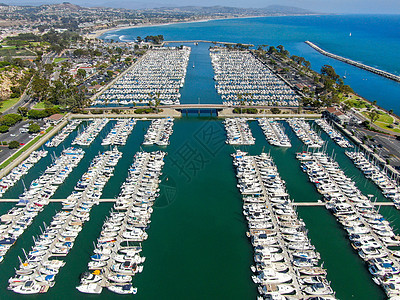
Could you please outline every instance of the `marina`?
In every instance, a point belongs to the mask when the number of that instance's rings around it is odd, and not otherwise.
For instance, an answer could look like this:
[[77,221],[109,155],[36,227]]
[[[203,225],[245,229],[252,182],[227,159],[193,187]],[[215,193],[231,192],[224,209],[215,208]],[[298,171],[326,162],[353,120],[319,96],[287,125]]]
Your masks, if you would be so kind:
[[299,102],[299,98],[293,90],[283,81],[274,74],[261,62],[257,59],[248,51],[228,50],[225,48],[211,48],[210,53],[211,59],[215,74],[213,79],[217,82],[215,87],[217,91],[221,96],[223,104],[228,105],[242,105],[245,103],[252,105],[285,106],[298,106]]
[[147,132],[144,137],[143,145],[154,145],[165,146],[169,145],[169,138],[173,131],[172,126],[173,128],[174,119],[172,118],[165,118],[163,119],[158,119],[152,120]]
[[259,284],[258,290],[260,295],[259,299],[286,299],[285,295],[292,295],[297,298],[308,299],[307,295],[320,296],[324,299],[336,299],[333,291],[325,277],[327,272],[317,264],[320,256],[308,239],[304,222],[297,216],[285,187],[270,156],[264,152],[258,156],[248,156],[245,152],[237,151],[233,156],[240,190],[243,195],[243,212],[248,222],[249,230],[248,235],[254,248],[254,260],[256,265],[251,267],[255,275],[251,276],[255,283]]
[[34,240],[35,244],[28,253],[24,252],[26,260],[20,263],[20,267],[16,272],[15,276],[9,279],[9,284],[8,288],[18,294],[34,294],[47,292],[49,288],[55,286],[55,277],[65,264],[62,260],[51,259],[55,257],[66,257],[73,246],[75,240],[82,228],[85,222],[90,220],[90,213],[92,206],[98,204],[97,200],[101,195],[104,186],[113,174],[114,168],[122,154],[116,149],[104,153],[95,157],[88,170],[82,177],[75,187],[75,191],[64,201],[62,210],[56,213],[49,226],[44,225],[44,230],[41,235]]
[[164,47],[150,50],[122,77],[116,81],[113,85],[95,99],[92,105],[107,105],[112,104],[133,106],[136,105],[146,105],[154,101],[154,105],[163,104],[180,104],[180,96],[179,89],[184,85],[189,56],[191,51],[190,47]]
[[309,123],[304,120],[304,119],[293,118],[287,120],[288,123],[297,136],[302,140],[304,144],[311,148],[320,148],[325,143],[311,127]]
[[353,247],[361,259],[367,263],[369,271],[373,277],[373,281],[377,284],[381,286],[389,298],[400,296],[400,291],[396,284],[396,280],[398,280],[400,270],[399,257],[398,251],[390,248],[400,246],[400,237],[394,233],[389,221],[386,220],[375,208],[371,203],[371,199],[365,196],[355,187],[354,182],[343,173],[338,165],[332,158],[321,152],[312,153],[308,152],[297,153],[297,157],[302,163],[302,170],[308,174],[310,181],[314,183],[318,191],[324,198],[326,202],[326,208],[329,209],[346,231]]
[[28,173],[28,172],[41,158],[45,157],[48,153],[48,151],[44,150],[38,150],[40,151],[35,151],[31,153],[27,159],[26,159],[16,167],[11,170],[9,174],[0,179],[0,197],[21,178]]
[[[152,217],[151,228],[145,230],[144,233],[148,234],[149,238],[146,238],[146,235],[140,235],[140,231],[134,231],[132,232],[139,234],[132,239],[143,239],[143,241],[132,241],[128,242],[129,247],[132,247],[138,251],[141,249],[139,253],[133,255],[132,259],[137,262],[142,261],[146,256],[146,261],[137,264],[137,270],[142,270],[143,265],[145,267],[141,273],[135,273],[133,276],[134,280],[129,280],[131,275],[119,273],[119,276],[115,274],[110,268],[114,265],[116,265],[120,262],[113,260],[111,265],[111,259],[106,259],[108,255],[107,252],[109,247],[103,247],[103,244],[99,243],[99,240],[94,240],[95,246],[91,255],[85,256],[89,258],[89,263],[92,262],[89,267],[87,260],[83,260],[86,266],[81,265],[75,273],[75,278],[79,278],[81,273],[82,282],[81,285],[83,284],[82,291],[89,292],[99,292],[101,286],[103,291],[102,294],[116,291],[122,293],[122,286],[126,286],[126,292],[137,293],[143,297],[148,297],[150,292],[147,288],[146,282],[150,280],[151,274],[148,273],[154,273],[159,266],[164,264],[157,258],[157,253],[154,253],[153,252],[156,246],[154,244],[162,241],[162,239],[158,241],[158,237],[160,233],[161,228],[158,229],[158,233],[155,233],[155,231],[159,225],[160,219],[160,211],[159,209],[160,205],[155,199],[152,208],[157,210]],[[112,223],[111,220],[118,220],[123,213],[124,218],[131,219],[125,214],[126,204],[126,200],[122,201],[123,199],[120,200],[120,196],[123,195],[124,186],[121,191],[119,196],[113,199],[109,193],[109,192],[99,199],[95,200],[99,202],[99,204],[97,207],[107,209],[107,211],[102,210],[107,218],[102,221],[105,225],[101,228],[101,232],[97,233],[99,237],[100,241],[107,238],[109,234],[113,235],[110,224]],[[181,146],[178,141],[180,136],[185,135],[191,132],[198,132],[204,125],[209,123],[198,121],[190,121],[190,117],[189,119],[180,120],[176,120],[177,124],[176,133],[172,136],[175,137],[168,146],[167,150],[172,157],[171,162],[166,155],[167,173],[169,178],[179,178],[179,172],[174,170],[171,163],[172,160],[177,160],[179,156],[176,156],[176,151],[181,151]],[[61,256],[50,258],[51,261],[63,259],[66,264],[65,266],[59,268],[57,275],[48,277],[48,279],[52,278],[57,280],[57,284],[51,287],[47,290],[46,294],[53,295],[53,290],[58,292],[60,288],[64,286],[65,272],[70,269],[69,264],[70,257],[72,254],[72,260],[75,256],[77,246],[79,250],[80,245],[81,233],[75,237],[74,244],[73,248],[69,248],[68,255],[63,257]],[[285,293],[291,290],[292,286],[296,287],[296,285],[292,283],[288,284],[284,283],[280,290],[279,287],[273,287],[267,283],[264,289],[262,285],[260,285],[260,290],[255,289],[254,292],[260,295],[259,292],[264,293],[269,293],[274,291],[279,292]],[[253,273],[249,267],[253,264],[256,269],[257,265],[255,260],[256,259],[254,255],[256,253],[249,251],[250,256],[249,259],[245,265],[248,271],[242,272],[238,274],[238,278],[243,276],[243,274],[247,274],[247,278],[252,282],[251,276],[257,276],[261,274],[259,272]],[[213,160],[213,168],[221,166],[221,162],[225,166],[224,160],[228,165],[230,164],[229,159],[230,150],[225,148],[222,152],[216,156],[216,161]],[[310,210],[308,209],[318,208],[318,206],[324,205],[324,203],[312,202],[303,202],[305,203],[294,201],[296,202],[291,202],[290,206],[293,208]],[[263,137],[263,133],[261,129],[256,122],[252,122],[250,128],[254,135],[254,137],[260,141],[264,140]],[[70,197],[65,196],[63,197],[59,197],[55,199],[49,199],[50,205],[68,205],[68,201],[72,201]],[[182,194],[179,197],[187,198],[183,196],[193,188],[198,185],[198,181],[196,180],[193,185],[186,186],[181,184],[177,187]],[[300,293],[304,293],[305,297],[311,297],[311,294],[308,294],[302,289],[313,285],[309,284],[301,285],[301,278],[305,276],[303,275],[294,277],[296,282],[300,282],[298,289]],[[225,143],[225,133],[223,129],[222,122],[211,121],[210,125],[211,124],[220,124],[217,131],[219,134],[222,145],[226,144]],[[81,231],[83,235],[87,226],[93,226],[92,220],[95,216],[95,210],[99,209],[94,206],[90,209],[94,211],[90,215],[90,221],[83,222],[85,225]],[[142,128],[142,125],[146,124],[150,125],[152,123],[148,121],[138,121],[133,132],[137,133],[142,132],[142,137],[144,133],[145,135],[144,130],[140,129],[140,131],[136,132],[137,128]],[[178,251],[177,255],[181,257],[187,251],[188,247],[190,248],[188,244],[184,243],[185,246],[179,251]],[[295,144],[293,138],[297,138],[290,132],[292,134],[288,134],[292,144],[292,148],[298,149],[298,142]],[[122,249],[127,245],[125,240],[127,236],[123,237],[123,229],[117,232],[122,234],[121,241],[124,241],[121,245],[120,249],[124,250]],[[101,135],[105,136],[108,135],[103,132],[96,138],[98,140],[93,145],[99,145],[95,147],[101,147]],[[38,289],[35,289],[36,285],[42,285],[46,286],[53,283],[38,281],[41,283],[34,282],[36,283],[32,286],[34,292]],[[166,192],[161,184],[159,194],[160,194],[159,198],[165,197]],[[272,208],[269,216],[275,215],[281,219],[286,217],[283,215],[271,214],[277,210]],[[136,141],[136,149],[139,149],[141,138],[133,137]],[[129,176],[124,176],[119,180],[123,180],[126,182],[135,182],[135,180],[129,180]],[[104,255],[105,263],[110,261],[110,265],[107,263],[104,269],[103,266],[100,254]],[[259,143],[251,146],[252,147],[257,147],[257,151],[261,151],[261,145],[264,145],[264,143]],[[103,128],[106,132],[110,132],[114,126],[113,124],[109,124],[107,128]],[[166,224],[161,227],[165,227],[169,221],[168,213],[164,216],[161,215],[162,219],[167,218],[165,220]],[[115,252],[116,257],[119,257],[119,255],[125,255],[126,253],[119,251]],[[379,204],[380,205],[386,208],[387,203],[374,203],[377,208]],[[133,139],[128,139],[125,147],[132,144]],[[243,231],[239,230],[244,236],[246,232],[250,230],[249,228],[245,229],[244,227]],[[200,217],[205,215],[206,211],[200,208],[199,208],[203,212],[198,216]],[[231,242],[234,242],[230,240],[229,242],[224,238],[221,242],[228,243],[229,246]],[[268,155],[262,156],[266,161],[270,161],[271,158],[267,159]],[[51,220],[46,221],[46,224],[51,224],[54,219],[49,219]],[[101,270],[100,274],[91,274],[97,270]],[[232,188],[235,188],[235,184],[231,183],[224,183],[232,186]],[[225,205],[219,208],[226,211],[227,206]],[[287,258],[292,259],[292,256],[284,256],[284,262]],[[88,241],[89,245],[93,240],[93,235]],[[171,251],[173,248],[175,252],[176,246],[171,245]],[[10,277],[15,277],[16,273],[8,275]],[[41,275],[37,280],[45,280]],[[110,122],[118,123],[118,120],[111,120]],[[270,187],[267,190],[268,194],[272,191]],[[84,176],[82,175],[78,181],[76,182],[80,182]],[[113,281],[113,279],[125,281],[126,282]],[[32,249],[33,245],[30,247],[25,247],[25,249]],[[89,269],[93,267],[102,268],[100,269]],[[111,247],[111,249],[115,250],[119,247]],[[73,136],[68,139],[71,141],[74,139]],[[100,281],[90,283],[92,279],[94,281],[98,280]],[[258,254],[257,260],[262,259]],[[193,141],[189,140],[188,142],[192,145]],[[132,169],[132,167],[128,167],[128,172]],[[157,189],[153,189],[151,190],[157,193]],[[245,244],[252,244],[245,240]],[[113,172],[117,174],[121,172],[116,170],[117,171]],[[238,237],[234,239],[237,243],[238,241]],[[219,139],[216,135],[213,139]],[[37,236],[41,235],[41,232],[36,234]],[[251,287],[255,283],[250,283],[249,283]],[[48,288],[43,288],[42,291],[43,292]],[[275,148],[279,151],[280,146]],[[162,255],[160,260],[164,261]],[[220,211],[213,212],[220,214]],[[172,267],[167,264],[165,267]],[[209,180],[214,180],[212,176]],[[69,193],[69,195],[73,195],[75,193]],[[90,256],[94,256],[94,259],[90,258]],[[329,277],[329,267],[327,270]],[[103,270],[110,270],[112,271],[107,271],[103,272]],[[112,288],[112,286],[116,285],[116,288]],[[164,185],[166,180],[164,176]],[[20,265],[19,261],[16,267]],[[290,294],[285,294],[286,296],[290,296]],[[151,224],[147,224],[146,228],[150,225]],[[23,252],[21,257],[25,257],[24,256]],[[243,208],[243,200],[242,202],[242,210]],[[203,205],[199,203],[201,208]],[[213,262],[211,263],[215,264],[218,262]],[[121,210],[116,209],[121,207]],[[188,256],[188,261],[191,261]],[[176,260],[172,260],[171,263],[172,263]],[[222,199],[220,195],[218,198]],[[52,217],[55,216],[53,212]],[[56,213],[58,218],[60,216]],[[207,262],[202,261],[203,264]],[[53,262],[56,264],[61,264],[59,263]],[[250,291],[246,289],[247,293]],[[179,220],[178,216],[175,217]],[[258,131],[254,130],[258,128]],[[216,172],[215,170],[210,172]],[[115,188],[119,188],[119,184],[118,186]],[[200,188],[203,185],[199,185]],[[394,205],[391,202],[390,205]],[[100,251],[104,250],[104,253]],[[289,251],[285,252],[289,254]],[[98,262],[95,265],[94,262]],[[283,264],[277,264],[281,266]],[[84,272],[90,272],[88,274]],[[329,281],[332,279],[328,279],[328,283]],[[108,224],[107,220],[110,221]],[[111,207],[113,209],[110,211]],[[195,216],[193,214],[192,218]],[[153,251],[148,251],[154,249]],[[77,289],[76,291],[80,293]],[[73,133],[76,134],[76,131]],[[196,127],[192,126],[196,125]],[[187,189],[186,191],[183,189]],[[59,209],[56,211],[60,211]],[[104,236],[102,232],[105,234]],[[206,240],[209,238],[205,238]],[[153,253],[152,255],[149,253]],[[104,274],[108,274],[107,276]],[[296,278],[300,277],[300,279]],[[259,279],[255,279],[256,281]],[[166,286],[163,288],[167,288]],[[278,166],[279,169],[279,163]]]
[[360,169],[366,177],[373,181],[382,191],[383,195],[387,198],[393,201],[398,210],[400,207],[400,190],[398,186],[396,181],[389,177],[384,170],[382,170],[379,166],[374,164],[368,160],[366,156],[361,152],[354,152],[346,151],[345,154],[352,160],[356,167]]
[[103,118],[101,119],[95,119],[86,127],[84,131],[77,136],[72,143],[72,145],[89,146],[94,140],[103,128],[109,121],[109,119],[107,118]]
[[164,152],[137,152],[135,156],[135,160],[129,170],[129,175],[123,186],[120,194],[109,216],[102,227],[102,231],[88,266],[89,272],[84,273],[81,277],[81,284],[76,288],[83,293],[100,294],[104,286],[109,290],[118,294],[136,294],[138,289],[132,286],[132,279],[135,274],[142,272],[145,258],[140,256],[142,249],[141,243],[148,238],[146,230],[150,221],[153,203],[158,195],[159,178],[163,164]]
[[73,120],[72,120],[64,127],[63,127],[61,131],[49,141],[46,143],[46,147],[56,147],[60,145],[71,132],[73,132],[82,121],[83,120],[75,119]]
[[248,119],[244,118],[228,118],[224,120],[225,129],[227,133],[227,138],[226,143],[232,145],[251,145],[255,144],[255,140],[252,135],[251,131],[247,123]]
[[290,139],[288,137],[285,133],[284,128],[280,123],[273,119],[263,118],[259,119],[258,118],[258,122],[263,131],[264,134],[269,144],[280,147],[291,147]]
[[322,118],[323,119],[319,119],[315,120],[315,123],[320,126],[322,130],[323,130],[329,135],[331,139],[337,143],[340,147],[345,148],[351,148],[354,146],[346,139],[336,130],[330,125],[328,124],[327,120]]
[[83,149],[76,149],[71,147],[63,151],[60,157],[56,158],[53,164],[47,168],[44,174],[32,182],[28,190],[24,191],[19,197],[19,202],[5,214],[0,217],[1,223],[1,238],[0,242],[1,252],[1,260],[7,252],[16,241],[32,223],[34,218],[40,213],[49,202],[49,199],[77,165],[84,155]]
[[107,145],[117,145],[122,146],[126,144],[126,141],[129,135],[132,131],[136,123],[136,120],[132,118],[128,118],[130,119],[126,119],[118,120],[114,127],[107,136],[108,137],[104,138],[101,144],[104,146]]

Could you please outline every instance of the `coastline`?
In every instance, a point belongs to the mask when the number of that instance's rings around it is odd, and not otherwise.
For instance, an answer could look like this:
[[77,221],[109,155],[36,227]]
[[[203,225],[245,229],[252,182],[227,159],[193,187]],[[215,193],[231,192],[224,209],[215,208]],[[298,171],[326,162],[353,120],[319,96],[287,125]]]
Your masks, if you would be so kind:
[[95,30],[88,33],[84,34],[84,37],[91,39],[95,39],[99,37],[108,32],[112,32],[122,30],[134,28],[153,27],[164,26],[178,24],[182,24],[199,23],[220,20],[224,20],[243,19],[250,18],[248,19],[257,18],[277,17],[298,16],[317,16],[322,14],[306,14],[302,15],[287,15],[265,16],[245,16],[237,17],[221,18],[215,17],[217,18],[208,18],[189,21],[185,21],[181,22],[180,21],[174,22],[161,23],[153,24],[152,23],[136,25],[128,26],[116,27],[112,27],[105,29]]

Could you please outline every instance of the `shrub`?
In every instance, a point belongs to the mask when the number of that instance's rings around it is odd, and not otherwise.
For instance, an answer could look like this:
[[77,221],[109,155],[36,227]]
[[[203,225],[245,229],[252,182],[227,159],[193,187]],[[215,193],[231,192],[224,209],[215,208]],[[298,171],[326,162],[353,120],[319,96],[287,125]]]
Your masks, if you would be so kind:
[[240,108],[234,108],[233,111],[233,113],[238,114],[242,113],[241,112]]
[[19,148],[20,145],[18,141],[11,141],[8,145],[9,149],[14,149]]
[[40,126],[38,124],[34,123],[33,123],[29,125],[28,130],[29,133],[36,133],[40,131]]
[[281,112],[282,111],[278,108],[275,107],[270,109],[272,114],[280,114]]
[[149,108],[137,108],[139,109],[135,109],[134,113],[137,114],[144,114],[155,113],[162,112],[162,110],[161,109]]
[[101,114],[104,112],[102,110],[98,109],[94,110],[92,110],[91,113],[94,114]]
[[39,119],[44,118],[48,116],[45,110],[38,110],[32,109],[28,111],[28,118],[33,119]]
[[246,108],[246,113],[249,114],[257,114],[258,112],[259,111],[255,108],[248,108],[247,110]]
[[4,133],[8,131],[9,129],[10,128],[6,125],[0,125],[0,133]]

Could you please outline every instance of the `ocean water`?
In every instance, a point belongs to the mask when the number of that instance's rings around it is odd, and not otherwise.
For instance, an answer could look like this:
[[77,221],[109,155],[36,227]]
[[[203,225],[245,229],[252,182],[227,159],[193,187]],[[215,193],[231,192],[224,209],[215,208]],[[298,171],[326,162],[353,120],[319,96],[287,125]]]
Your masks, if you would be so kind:
[[131,41],[140,36],[163,34],[166,40],[173,40],[177,41],[193,39],[229,42],[250,43],[256,45],[282,45],[293,54],[304,57],[310,61],[314,70],[319,71],[324,64],[332,65],[341,76],[346,75],[345,82],[351,85],[356,92],[371,101],[375,101],[387,110],[391,109],[400,116],[400,106],[398,102],[400,95],[400,84],[390,80],[324,56],[309,47],[304,41],[309,40],[328,51],[395,74],[400,76],[400,30],[400,15],[322,15],[313,16],[275,17],[234,19],[191,23],[174,24],[168,25],[127,29],[109,32],[103,35],[101,38],[127,41]]

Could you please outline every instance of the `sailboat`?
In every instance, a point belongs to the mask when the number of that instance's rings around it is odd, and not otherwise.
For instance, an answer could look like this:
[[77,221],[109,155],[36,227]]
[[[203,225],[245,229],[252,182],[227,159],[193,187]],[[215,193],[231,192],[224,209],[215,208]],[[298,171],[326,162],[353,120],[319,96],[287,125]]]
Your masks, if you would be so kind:
[[193,68],[195,68],[195,65],[193,61]]
[[352,35],[351,31],[349,34],[349,37],[353,36]]
[[345,70],[345,74],[343,76],[344,79],[346,79],[347,70],[346,72]]

